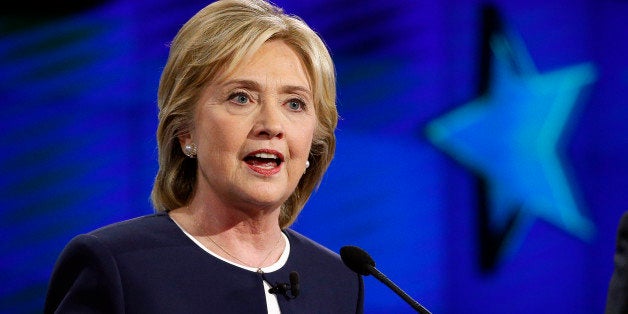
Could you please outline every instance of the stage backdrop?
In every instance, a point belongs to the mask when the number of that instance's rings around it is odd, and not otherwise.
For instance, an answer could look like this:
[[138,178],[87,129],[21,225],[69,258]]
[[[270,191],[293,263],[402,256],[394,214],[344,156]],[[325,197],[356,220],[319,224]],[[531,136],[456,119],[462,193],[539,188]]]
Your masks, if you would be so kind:
[[[327,42],[337,66],[339,123],[337,153],[326,177],[293,227],[335,251],[350,243],[367,249],[383,272],[435,313],[601,313],[604,307],[619,217],[628,207],[625,191],[628,184],[628,40],[628,0],[492,1],[345,0],[283,1],[276,3],[307,21]],[[74,7],[57,3],[42,6],[34,0],[2,4],[0,23],[1,174],[0,189],[0,313],[41,313],[48,279],[59,252],[73,236],[116,221],[152,213],[149,194],[156,169],[156,89],[171,40],[180,26],[206,3],[192,0],[88,1]],[[412,313],[410,307],[369,276],[366,285],[366,313]]]

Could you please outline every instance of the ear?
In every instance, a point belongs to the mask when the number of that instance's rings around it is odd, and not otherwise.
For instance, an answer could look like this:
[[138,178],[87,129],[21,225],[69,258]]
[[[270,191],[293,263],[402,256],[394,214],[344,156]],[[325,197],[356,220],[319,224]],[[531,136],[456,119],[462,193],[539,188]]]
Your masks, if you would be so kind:
[[192,144],[193,142],[191,134],[189,132],[178,136],[178,138],[180,145],[182,151],[187,144]]

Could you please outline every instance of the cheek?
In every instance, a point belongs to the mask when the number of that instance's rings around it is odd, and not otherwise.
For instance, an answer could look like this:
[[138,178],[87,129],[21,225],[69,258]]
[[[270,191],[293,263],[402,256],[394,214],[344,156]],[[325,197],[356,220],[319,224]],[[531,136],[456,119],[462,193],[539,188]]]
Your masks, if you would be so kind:
[[307,158],[309,154],[312,144],[313,139],[315,135],[316,123],[308,123],[301,126],[297,131],[298,136],[296,140],[298,143],[299,148],[300,156],[305,155],[305,158]]
[[[212,145],[218,145],[224,149],[227,146],[235,146],[236,143],[240,143],[247,136],[248,132],[244,123],[240,120],[227,117],[222,117],[214,112],[212,116],[208,114],[206,120],[201,122],[203,126],[198,135],[203,138],[208,143]],[[215,150],[218,147],[208,147]]]
[[211,124],[209,123],[202,128],[197,128],[197,135],[199,138],[199,154],[204,155],[205,166],[211,168],[213,172],[221,172],[227,169],[231,169],[238,160],[238,156],[242,143],[242,138],[237,131],[227,125],[218,123]]

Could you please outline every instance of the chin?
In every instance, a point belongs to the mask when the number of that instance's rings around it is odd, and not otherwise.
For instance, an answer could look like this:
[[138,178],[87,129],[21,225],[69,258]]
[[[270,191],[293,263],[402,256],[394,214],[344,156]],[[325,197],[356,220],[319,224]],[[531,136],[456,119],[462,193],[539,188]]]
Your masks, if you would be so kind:
[[289,197],[282,194],[276,193],[264,193],[260,190],[258,190],[253,193],[251,193],[244,199],[248,199],[247,203],[253,204],[256,206],[264,208],[272,208],[276,207],[279,208],[285,201]]

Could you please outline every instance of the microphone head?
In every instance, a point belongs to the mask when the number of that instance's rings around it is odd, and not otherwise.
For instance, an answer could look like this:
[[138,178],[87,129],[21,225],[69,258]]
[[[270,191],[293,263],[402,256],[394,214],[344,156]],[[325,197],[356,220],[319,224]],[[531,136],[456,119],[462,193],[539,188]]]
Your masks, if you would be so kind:
[[353,271],[361,275],[365,275],[366,276],[371,274],[371,269],[375,267],[375,262],[367,252],[356,246],[345,246],[340,249],[340,255],[342,260],[345,265]]
[[297,272],[296,271],[292,271],[289,275],[291,293],[293,298],[295,298],[299,295],[300,291],[299,282],[299,276]]

